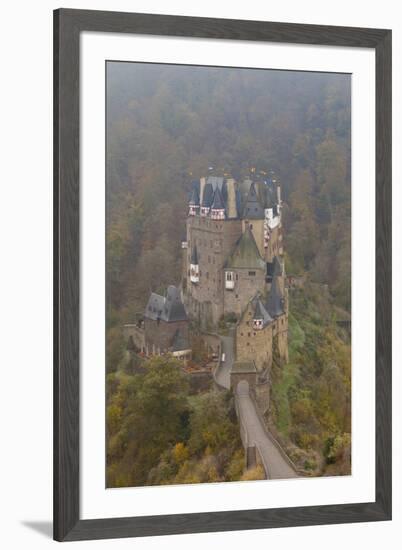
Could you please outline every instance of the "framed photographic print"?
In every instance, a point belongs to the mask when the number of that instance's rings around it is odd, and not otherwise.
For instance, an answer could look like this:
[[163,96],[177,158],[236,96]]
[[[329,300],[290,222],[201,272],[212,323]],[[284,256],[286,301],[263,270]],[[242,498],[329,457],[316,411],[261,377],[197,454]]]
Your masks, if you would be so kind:
[[391,510],[391,30],[60,9],[54,12],[54,538],[60,541],[388,520]]

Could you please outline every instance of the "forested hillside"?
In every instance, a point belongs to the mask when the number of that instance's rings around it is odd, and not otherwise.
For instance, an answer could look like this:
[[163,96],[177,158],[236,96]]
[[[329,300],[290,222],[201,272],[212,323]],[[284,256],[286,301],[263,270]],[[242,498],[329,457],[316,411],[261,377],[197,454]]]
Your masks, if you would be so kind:
[[314,281],[328,284],[336,303],[345,308],[350,309],[350,79],[348,75],[257,70],[248,70],[123,63],[108,63],[107,72],[107,258],[109,325],[132,319],[133,314],[143,309],[150,291],[179,280],[180,262],[180,242],[184,233],[187,195],[192,180],[207,174],[210,166],[217,173],[241,178],[250,174],[250,169],[273,170],[281,181],[285,205],[284,234],[288,273],[308,272]]
[[[189,396],[185,379],[169,367],[170,380],[163,379],[157,362],[148,362],[146,376],[125,372],[125,346],[121,327],[143,311],[151,291],[163,291],[167,285],[180,283],[181,243],[185,229],[188,194],[192,180],[211,173],[239,178],[272,170],[282,186],[285,264],[287,274],[305,276],[305,287],[289,291],[289,364],[282,368],[275,364],[272,370],[272,399],[267,421],[299,468],[313,475],[350,473],[350,334],[339,322],[350,317],[351,260],[350,255],[351,215],[350,169],[350,77],[346,75],[277,71],[210,68],[126,63],[107,63],[107,262],[108,486],[240,479],[243,464],[230,401],[209,394]],[[170,392],[173,383],[177,397],[170,412],[177,434],[168,430],[152,434],[159,447],[144,452],[132,438],[139,436],[146,451],[150,411],[144,397],[158,401],[151,388],[156,379],[162,392]],[[219,422],[203,440],[206,428],[201,421],[212,408]]]

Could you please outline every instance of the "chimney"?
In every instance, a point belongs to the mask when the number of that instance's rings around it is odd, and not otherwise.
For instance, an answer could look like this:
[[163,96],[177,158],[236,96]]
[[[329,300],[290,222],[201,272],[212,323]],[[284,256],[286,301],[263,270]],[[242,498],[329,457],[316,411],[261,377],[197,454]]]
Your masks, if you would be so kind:
[[227,216],[230,220],[230,218],[237,218],[238,214],[237,213],[236,199],[235,180],[232,178],[226,180],[227,190]]
[[203,178],[200,178],[200,204],[201,206],[203,202],[203,198],[204,190],[206,182],[206,178],[205,177],[201,177]]

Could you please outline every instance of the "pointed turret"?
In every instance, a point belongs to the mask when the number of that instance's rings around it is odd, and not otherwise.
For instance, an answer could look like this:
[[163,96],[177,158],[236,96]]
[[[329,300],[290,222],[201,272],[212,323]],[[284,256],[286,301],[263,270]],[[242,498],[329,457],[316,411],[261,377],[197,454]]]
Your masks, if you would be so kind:
[[255,307],[253,317],[253,328],[257,330],[261,330],[267,326],[268,324],[272,322],[272,318],[269,314],[261,301],[261,300],[258,296],[255,300]]
[[252,182],[246,199],[243,211],[243,217],[249,219],[264,219],[264,209],[261,204],[256,190],[254,182]]
[[259,269],[266,270],[266,265],[260,254],[251,229],[248,227],[239,239],[233,252],[228,259],[225,268],[238,268]]
[[273,278],[270,291],[267,302],[267,306],[266,308],[270,315],[274,318],[279,316],[285,313],[285,303],[283,295],[280,286],[279,279],[276,274]]
[[214,196],[213,185],[210,183],[206,183],[204,187],[201,208],[201,216],[205,217],[209,215],[210,210],[213,200]]
[[216,187],[211,208],[211,218],[217,220],[224,220],[225,218],[225,207],[221,191],[220,191],[219,187]]
[[198,214],[199,214],[200,206],[200,200],[199,195],[198,188],[194,186],[192,192],[191,197],[189,203],[189,211],[188,215],[190,216],[194,216]]

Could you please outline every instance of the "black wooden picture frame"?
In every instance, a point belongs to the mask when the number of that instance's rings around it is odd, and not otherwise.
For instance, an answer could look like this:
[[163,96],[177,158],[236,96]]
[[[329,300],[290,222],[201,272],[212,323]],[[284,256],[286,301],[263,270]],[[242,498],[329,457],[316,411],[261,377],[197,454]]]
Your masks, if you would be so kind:
[[[222,531],[391,520],[392,492],[391,403],[391,127],[391,30],[356,28],[193,17],[61,9],[54,12],[54,539],[63,541]],[[80,269],[79,258],[80,222],[79,207],[80,173],[79,169],[80,125],[79,100],[79,76],[80,34],[84,31],[245,40],[287,43],[324,45],[374,49],[376,60],[376,348],[376,501],[348,504],[133,517],[109,518],[80,520],[79,493],[79,347]]]

